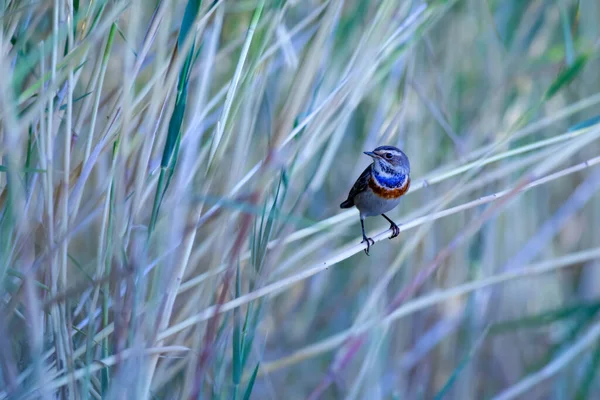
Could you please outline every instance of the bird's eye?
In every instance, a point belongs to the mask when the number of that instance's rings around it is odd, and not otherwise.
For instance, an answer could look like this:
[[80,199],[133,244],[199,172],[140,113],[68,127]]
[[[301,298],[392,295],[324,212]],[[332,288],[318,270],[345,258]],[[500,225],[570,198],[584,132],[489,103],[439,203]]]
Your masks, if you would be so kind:
[[390,153],[386,153],[385,156],[386,159],[392,159],[393,155]]

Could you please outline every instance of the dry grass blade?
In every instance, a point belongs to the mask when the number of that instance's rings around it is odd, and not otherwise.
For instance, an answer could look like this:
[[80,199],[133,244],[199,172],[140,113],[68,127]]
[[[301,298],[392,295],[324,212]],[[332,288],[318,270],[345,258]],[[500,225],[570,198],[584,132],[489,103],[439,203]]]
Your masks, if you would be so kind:
[[384,320],[373,319],[360,325],[336,334],[328,338],[296,351],[292,355],[264,364],[261,374],[267,374],[320,355],[326,352],[331,351],[343,344],[354,335],[362,333],[379,325],[387,325],[426,308],[436,306],[460,296],[468,295],[473,292],[510,281],[528,278],[538,275],[552,273],[564,268],[572,267],[580,263],[600,259],[600,247],[588,250],[529,266],[525,266],[520,270],[497,275],[464,284],[445,290],[438,291],[409,301],[402,305],[392,312]]
[[[346,246],[334,256],[308,268],[301,272],[270,284],[236,299],[230,301],[218,307],[220,312],[225,312],[265,296],[276,296],[289,287],[317,274],[365,249],[367,243],[361,243]],[[403,224],[400,228],[401,232],[420,225],[424,223],[433,221],[465,210],[501,199],[507,196],[522,192],[542,184],[572,173],[591,167],[600,163],[600,156],[585,162],[557,172],[530,182],[525,182],[520,186],[513,189],[509,189],[483,197],[474,201],[416,219]],[[161,334],[161,338],[167,337],[185,328],[210,318],[216,310],[216,306],[211,306],[195,316],[169,328]],[[391,234],[391,228],[372,237],[375,243],[388,238]]]
[[[0,311],[0,398],[233,398],[284,398],[300,394],[339,398],[469,398],[538,396],[575,398],[600,391],[600,350],[590,351],[597,336],[600,229],[597,172],[600,161],[600,81],[595,70],[598,48],[596,3],[505,0],[501,2],[324,0],[162,1],[54,0],[2,3],[0,23]],[[376,240],[369,257],[363,256],[358,212],[337,207],[369,160],[362,152],[380,145],[398,145],[411,162],[411,189],[388,217],[401,224],[400,239],[389,241],[388,222],[378,216],[365,221],[366,232]]]
[[595,345],[600,337],[600,323],[596,323],[587,331],[585,335],[581,338],[569,349],[546,366],[541,370],[527,377],[517,384],[504,391],[493,398],[495,400],[504,400],[515,399],[531,390],[533,387],[554,376],[563,369],[584,351]]

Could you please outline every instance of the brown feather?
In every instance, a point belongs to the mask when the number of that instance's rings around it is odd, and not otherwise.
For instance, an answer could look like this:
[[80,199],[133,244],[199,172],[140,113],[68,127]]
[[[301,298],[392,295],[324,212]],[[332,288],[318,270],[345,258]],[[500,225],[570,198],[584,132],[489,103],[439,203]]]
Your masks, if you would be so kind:
[[406,193],[409,189],[410,185],[410,177],[407,177],[407,180],[405,184],[399,188],[389,189],[378,185],[373,178],[369,179],[368,185],[373,191],[376,194],[380,197],[386,199],[395,199],[400,197]]

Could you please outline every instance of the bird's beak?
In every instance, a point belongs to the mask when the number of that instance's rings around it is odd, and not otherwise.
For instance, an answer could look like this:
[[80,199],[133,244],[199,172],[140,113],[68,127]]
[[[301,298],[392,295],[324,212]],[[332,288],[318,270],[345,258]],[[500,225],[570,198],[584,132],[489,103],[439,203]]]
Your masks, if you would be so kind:
[[369,152],[367,151],[363,153],[373,158],[379,158],[381,157],[377,154],[373,152]]

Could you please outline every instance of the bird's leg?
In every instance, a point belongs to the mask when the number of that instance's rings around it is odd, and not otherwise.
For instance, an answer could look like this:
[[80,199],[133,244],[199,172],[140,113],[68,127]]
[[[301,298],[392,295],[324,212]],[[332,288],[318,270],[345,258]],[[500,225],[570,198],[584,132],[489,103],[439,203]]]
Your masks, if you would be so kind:
[[395,237],[399,235],[400,231],[400,230],[397,224],[395,223],[389,218],[384,214],[381,214],[387,221],[391,223],[390,229],[392,229],[392,235],[389,239],[395,238]]
[[364,223],[364,219],[362,217],[361,219],[361,224],[363,240],[361,243],[367,242],[367,248],[364,250],[367,256],[369,255],[369,251],[371,243],[372,244],[374,244],[374,240],[370,238],[367,237],[365,233]]

